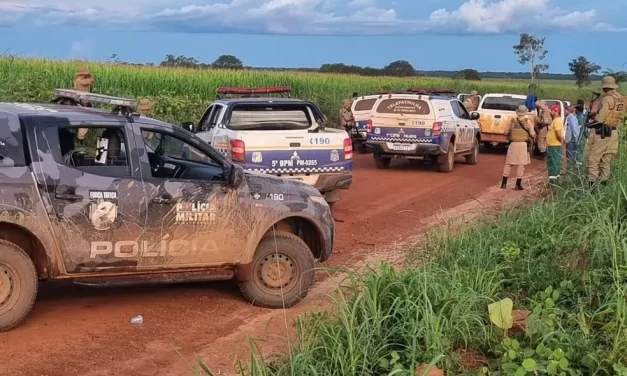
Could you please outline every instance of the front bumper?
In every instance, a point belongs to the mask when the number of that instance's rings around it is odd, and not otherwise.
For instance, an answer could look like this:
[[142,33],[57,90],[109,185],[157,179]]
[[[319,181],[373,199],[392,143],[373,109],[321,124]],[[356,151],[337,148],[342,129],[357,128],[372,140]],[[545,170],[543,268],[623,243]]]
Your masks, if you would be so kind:
[[367,149],[377,155],[392,155],[396,157],[415,157],[438,156],[446,153],[441,148],[439,144],[434,144],[426,143],[422,144],[418,143],[410,144],[403,144],[412,148],[409,150],[397,150],[392,148],[389,144],[394,144],[382,141],[367,141],[365,144]]

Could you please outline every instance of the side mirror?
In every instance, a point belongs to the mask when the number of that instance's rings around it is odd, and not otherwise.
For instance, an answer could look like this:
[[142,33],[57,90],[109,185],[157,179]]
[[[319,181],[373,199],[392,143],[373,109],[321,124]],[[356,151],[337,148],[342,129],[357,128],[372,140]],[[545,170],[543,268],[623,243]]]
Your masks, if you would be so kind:
[[474,112],[471,112],[470,116],[470,120],[479,120],[480,118],[480,114],[478,112],[472,111]]
[[186,129],[190,131],[191,132],[196,133],[195,130],[195,126],[193,122],[185,122],[181,123],[181,126]]
[[230,169],[228,182],[229,186],[234,187],[239,187],[244,179],[245,175],[244,170],[241,166],[234,164],[232,164]]

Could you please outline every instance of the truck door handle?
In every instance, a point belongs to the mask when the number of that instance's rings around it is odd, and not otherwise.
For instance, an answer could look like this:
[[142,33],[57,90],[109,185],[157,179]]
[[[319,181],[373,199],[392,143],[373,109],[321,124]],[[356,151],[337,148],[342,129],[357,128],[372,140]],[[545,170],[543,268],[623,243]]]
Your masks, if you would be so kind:
[[165,194],[159,197],[156,197],[151,200],[153,203],[162,204],[173,204],[174,202],[174,200],[171,195],[167,194]]
[[81,195],[66,193],[55,193],[55,198],[62,200],[75,201],[83,199],[83,196]]

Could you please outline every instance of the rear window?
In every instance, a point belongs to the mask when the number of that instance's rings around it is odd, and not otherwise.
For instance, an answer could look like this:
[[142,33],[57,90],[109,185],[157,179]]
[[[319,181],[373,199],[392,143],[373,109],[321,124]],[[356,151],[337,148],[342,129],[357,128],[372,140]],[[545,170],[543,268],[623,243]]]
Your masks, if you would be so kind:
[[356,103],[353,111],[357,112],[358,111],[370,111],[373,107],[375,103],[377,100],[377,98],[374,98],[370,99],[365,99],[357,101]]
[[381,101],[378,106],[376,110],[377,113],[390,114],[403,114],[428,115],[430,111],[428,103],[422,100],[391,98],[393,99],[386,99]]
[[482,109],[491,110],[506,111],[510,111],[515,112],[518,106],[524,103],[523,99],[508,97],[486,97],[483,102],[481,106]]
[[244,104],[240,105],[235,105],[232,109],[228,128],[235,130],[288,130],[307,129],[312,126],[312,120],[308,111],[308,107],[303,105],[278,105],[258,104]]

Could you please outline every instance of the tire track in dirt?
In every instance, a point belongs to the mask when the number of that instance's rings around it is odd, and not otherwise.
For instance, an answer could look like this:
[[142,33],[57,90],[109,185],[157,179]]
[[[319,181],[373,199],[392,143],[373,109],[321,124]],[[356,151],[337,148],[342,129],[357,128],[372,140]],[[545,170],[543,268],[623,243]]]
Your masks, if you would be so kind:
[[[12,331],[0,334],[0,375],[178,375],[184,372],[183,359],[176,354],[175,348],[186,354],[197,352],[211,356],[211,366],[228,367],[233,363],[228,357],[235,347],[242,347],[241,338],[248,330],[263,330],[268,317],[285,319],[283,312],[255,307],[244,301],[233,283],[221,283],[148,287],[95,289],[63,283],[43,284],[35,308],[23,324]],[[478,165],[470,166],[459,161],[452,173],[440,173],[427,164],[393,161],[391,170],[376,170],[371,155],[356,155],[353,187],[338,202],[335,216],[338,221],[336,243],[332,257],[324,266],[354,265],[369,255],[385,253],[384,246],[405,241],[409,237],[420,233],[425,226],[439,224],[442,220],[433,214],[476,199],[486,190],[499,184],[504,158],[503,152],[481,153]],[[520,192],[498,190],[492,196],[497,203],[502,195],[518,197]],[[128,320],[139,313],[144,316],[144,325],[132,326]],[[290,315],[311,308],[307,303],[287,311]],[[542,171],[540,163],[534,160],[529,171]],[[325,276],[320,272],[315,282],[320,286]],[[277,327],[285,331],[285,322]]]

